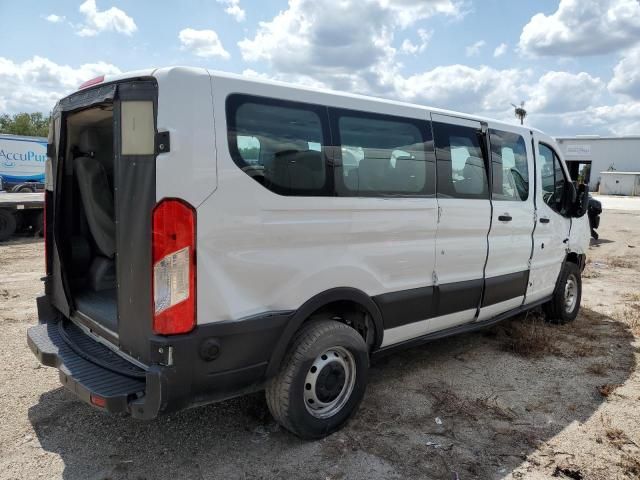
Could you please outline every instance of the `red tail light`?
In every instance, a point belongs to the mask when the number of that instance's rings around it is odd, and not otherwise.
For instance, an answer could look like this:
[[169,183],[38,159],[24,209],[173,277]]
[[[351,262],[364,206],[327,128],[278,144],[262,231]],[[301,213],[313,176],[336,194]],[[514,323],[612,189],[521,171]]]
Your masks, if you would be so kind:
[[152,235],[152,247],[153,269],[152,277],[153,293],[153,332],[164,335],[186,333],[194,329],[196,318],[196,259],[195,252],[196,230],[196,211],[187,203],[178,199],[163,199],[155,208],[153,212]]
[[86,81],[81,84],[78,88],[79,90],[82,89],[104,82],[104,75],[102,75]]
[[42,219],[43,217],[43,231],[42,231],[44,238],[45,270],[45,274],[49,276],[50,270],[49,243],[48,234],[48,226],[47,226],[49,215],[48,208],[50,208],[50,201],[48,201],[48,197],[52,194],[49,191],[45,190],[44,195],[44,205]]

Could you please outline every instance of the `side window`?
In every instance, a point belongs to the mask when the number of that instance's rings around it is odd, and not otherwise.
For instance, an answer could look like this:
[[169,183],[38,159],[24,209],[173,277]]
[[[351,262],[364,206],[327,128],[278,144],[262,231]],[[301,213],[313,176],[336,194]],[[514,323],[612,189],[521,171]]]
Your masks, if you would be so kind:
[[437,175],[437,187],[438,195],[445,197],[475,199],[488,199],[488,180],[478,133],[475,129],[463,126],[434,122],[433,127],[436,150],[436,156],[438,164]]
[[495,130],[490,130],[491,157],[493,186],[493,198],[497,200],[506,200],[523,201],[527,200],[529,191],[529,178],[526,146],[523,136],[513,133]]
[[429,134],[426,122],[396,117],[341,110],[332,110],[332,123],[335,127],[342,161],[341,168],[337,168],[337,187],[339,194],[347,196],[359,196],[394,195],[417,196],[433,194],[434,168],[433,157],[427,154],[427,144],[430,139],[424,137]]
[[231,154],[235,163],[247,174],[270,190],[283,195],[328,195],[332,187],[325,160],[324,149],[327,132],[326,109],[318,106],[238,95],[232,95],[227,100],[228,141]]
[[565,176],[559,158],[551,148],[545,144],[539,143],[537,161],[540,166],[541,176],[542,179],[541,184],[543,199],[550,207],[557,211],[561,210],[560,209],[564,193],[565,183]]

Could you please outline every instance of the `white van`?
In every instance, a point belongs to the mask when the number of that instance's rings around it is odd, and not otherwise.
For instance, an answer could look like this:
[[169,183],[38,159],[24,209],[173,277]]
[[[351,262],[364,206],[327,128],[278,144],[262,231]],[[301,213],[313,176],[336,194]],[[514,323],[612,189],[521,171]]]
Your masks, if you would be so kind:
[[554,140],[537,130],[410,104],[301,87],[190,68],[164,68],[92,80],[55,106],[49,139],[46,188],[46,294],[38,299],[40,324],[29,329],[28,344],[43,364],[59,368],[61,382],[82,400],[104,410],[149,420],[161,413],[212,402],[263,389],[275,420],[302,438],[318,438],[337,430],[354,413],[365,392],[370,356],[484,327],[542,304],[552,321],[565,322],[575,319],[581,299],[581,277],[589,235],[584,187],[576,191]]

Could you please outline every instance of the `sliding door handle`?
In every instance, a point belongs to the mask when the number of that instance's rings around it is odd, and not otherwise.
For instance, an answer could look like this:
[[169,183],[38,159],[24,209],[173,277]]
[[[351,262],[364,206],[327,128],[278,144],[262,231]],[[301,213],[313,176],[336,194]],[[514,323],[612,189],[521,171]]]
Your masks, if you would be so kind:
[[509,214],[506,214],[498,216],[498,220],[504,222],[508,222],[512,220],[512,218]]
[[540,219],[540,223],[542,223],[546,224],[550,222],[550,219],[545,217],[541,217]]

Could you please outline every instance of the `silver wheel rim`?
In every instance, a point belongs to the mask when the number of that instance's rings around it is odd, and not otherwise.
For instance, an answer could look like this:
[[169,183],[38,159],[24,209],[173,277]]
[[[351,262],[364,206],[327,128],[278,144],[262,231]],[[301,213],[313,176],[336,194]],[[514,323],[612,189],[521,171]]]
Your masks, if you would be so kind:
[[565,309],[566,313],[572,313],[574,309],[577,302],[578,286],[576,276],[572,274],[568,276],[565,286],[564,295],[564,299]]
[[336,346],[326,350],[316,357],[305,378],[304,393],[304,402],[308,412],[314,417],[322,419],[332,417],[342,409],[349,399],[354,389],[356,376],[356,366],[354,356],[345,348]]

